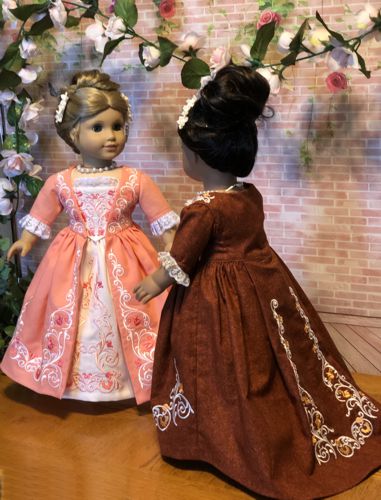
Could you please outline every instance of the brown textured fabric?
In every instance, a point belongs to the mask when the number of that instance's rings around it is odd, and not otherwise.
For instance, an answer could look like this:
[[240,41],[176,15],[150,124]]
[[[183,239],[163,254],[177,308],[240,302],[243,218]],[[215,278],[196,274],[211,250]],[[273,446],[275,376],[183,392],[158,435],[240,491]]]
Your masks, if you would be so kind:
[[353,486],[381,465],[381,412],[374,401],[359,391],[318,315],[287,267],[269,246],[263,227],[263,198],[253,185],[245,184],[244,189],[230,193],[215,193],[184,208],[171,253],[181,268],[191,276],[190,288],[174,285],[163,310],[155,357],[152,392],[152,402],[162,455],[178,459],[206,461],[253,491],[273,498],[305,500],[334,494]]

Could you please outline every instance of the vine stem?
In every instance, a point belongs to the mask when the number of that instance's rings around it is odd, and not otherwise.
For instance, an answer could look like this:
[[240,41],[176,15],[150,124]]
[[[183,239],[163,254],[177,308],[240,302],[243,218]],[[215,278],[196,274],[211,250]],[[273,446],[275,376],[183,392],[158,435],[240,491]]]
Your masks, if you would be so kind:
[[[160,50],[160,47],[159,47],[155,44],[144,37],[140,35],[131,28],[129,28],[128,32],[134,37],[136,37],[140,39],[144,42],[154,47],[159,50]],[[181,57],[174,54],[172,54],[172,57],[181,61],[185,63],[187,60]]]
[[1,102],[0,106],[1,120],[2,131],[1,134],[1,140],[2,144],[4,143],[6,136],[6,126],[5,115],[4,106]]

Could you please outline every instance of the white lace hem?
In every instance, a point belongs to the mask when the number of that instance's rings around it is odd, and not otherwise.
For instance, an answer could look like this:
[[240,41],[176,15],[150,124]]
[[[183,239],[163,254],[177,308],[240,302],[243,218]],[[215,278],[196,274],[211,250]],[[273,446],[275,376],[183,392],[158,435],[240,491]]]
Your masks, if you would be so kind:
[[171,277],[174,278],[177,283],[186,287],[188,287],[190,283],[189,277],[178,265],[175,259],[171,256],[169,252],[158,252],[158,259],[163,267],[164,267]]
[[47,225],[29,214],[20,219],[19,223],[20,227],[41,238],[42,239],[49,239],[51,235],[51,228]]
[[151,231],[154,236],[161,236],[165,231],[174,227],[178,225],[180,220],[179,216],[173,211],[170,211],[165,214],[152,222],[150,226]]

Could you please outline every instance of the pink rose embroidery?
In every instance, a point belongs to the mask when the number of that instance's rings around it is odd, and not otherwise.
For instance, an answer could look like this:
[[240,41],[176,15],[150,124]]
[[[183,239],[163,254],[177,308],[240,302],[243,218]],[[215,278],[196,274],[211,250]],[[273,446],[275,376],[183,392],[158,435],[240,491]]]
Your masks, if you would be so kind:
[[271,22],[275,21],[276,25],[279,25],[282,18],[279,14],[270,10],[267,10],[262,12],[259,19],[257,23],[257,29],[259,29],[264,25],[268,24]]
[[144,317],[142,313],[138,312],[134,313],[130,313],[127,317],[127,324],[128,328],[136,329],[142,326],[144,322]]
[[68,319],[67,314],[62,312],[59,312],[55,314],[54,319],[54,324],[57,326],[62,327],[66,327],[68,324]]
[[149,352],[154,349],[155,345],[155,340],[153,336],[146,336],[142,342],[141,345],[143,349],[144,352]]
[[334,72],[330,74],[329,74],[325,81],[328,88],[331,92],[335,93],[340,92],[346,89],[347,89],[348,85],[347,78],[345,74],[340,72]]
[[162,0],[159,6],[159,10],[160,16],[164,18],[164,19],[168,19],[174,16],[175,14],[175,0]]

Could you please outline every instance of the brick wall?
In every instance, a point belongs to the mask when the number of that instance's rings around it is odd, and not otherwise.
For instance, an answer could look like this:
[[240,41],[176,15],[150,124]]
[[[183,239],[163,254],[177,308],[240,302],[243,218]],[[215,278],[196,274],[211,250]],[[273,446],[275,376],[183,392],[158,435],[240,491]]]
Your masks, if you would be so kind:
[[[325,87],[324,78],[328,74],[323,60],[314,65],[308,62],[286,73],[295,90],[283,90],[279,96],[270,100],[277,113],[273,119],[260,125],[260,149],[255,168],[249,178],[263,193],[267,215],[266,227],[271,244],[286,262],[319,311],[381,317],[381,138],[381,71],[375,71],[370,81],[358,72],[352,72],[350,93],[332,96]],[[148,73],[139,65],[136,41],[126,43],[104,63],[104,70],[121,83],[122,90],[130,96],[135,117],[125,152],[119,159],[147,172],[155,179],[174,208],[180,210],[185,200],[201,187],[187,178],[182,171],[179,141],[176,132],[176,120],[185,100],[192,92],[182,87],[180,81],[181,64],[173,61],[167,67]],[[206,45],[211,48],[226,44],[230,38],[232,46],[237,46],[233,38],[242,24],[252,21],[257,11],[257,3],[247,0],[226,0],[211,2],[198,0],[181,4],[174,21],[182,23],[182,27],[170,37],[178,41],[180,33],[194,30],[201,34],[207,34],[209,25],[214,25]],[[41,134],[40,144],[32,150],[37,161],[43,165],[47,175],[65,168],[76,157],[55,134],[53,124],[55,99],[46,97],[46,108],[38,125]],[[52,56],[44,61],[48,79],[56,85],[65,84],[75,70],[96,66],[91,45],[79,36],[66,37],[60,60]],[[283,24],[292,28],[301,19],[296,15],[313,14],[317,8],[331,27],[348,32],[351,16],[344,16],[344,5],[333,0],[309,1],[307,6],[299,6]],[[153,27],[158,25],[153,2],[137,0],[140,18],[135,30],[153,40]],[[319,138],[312,146],[314,163],[308,170],[300,165],[299,150],[309,130]],[[371,41],[363,45],[361,52],[375,69],[381,58],[381,42]],[[42,242],[25,262],[32,267],[37,264],[46,248]],[[347,4],[355,12],[363,7],[363,2],[347,0]],[[58,231],[65,223],[61,217],[54,227]],[[199,55],[206,59],[208,54],[206,50]],[[380,2],[374,1],[373,6],[380,7]],[[226,16],[219,12],[225,8]]]

